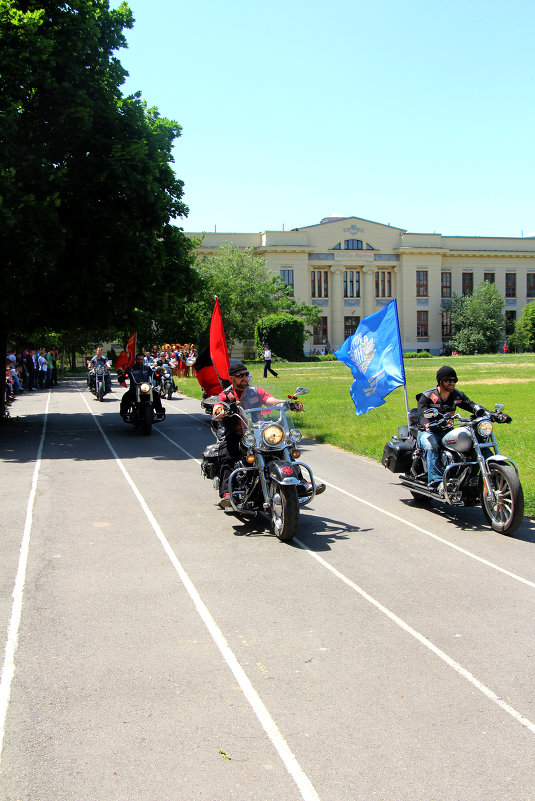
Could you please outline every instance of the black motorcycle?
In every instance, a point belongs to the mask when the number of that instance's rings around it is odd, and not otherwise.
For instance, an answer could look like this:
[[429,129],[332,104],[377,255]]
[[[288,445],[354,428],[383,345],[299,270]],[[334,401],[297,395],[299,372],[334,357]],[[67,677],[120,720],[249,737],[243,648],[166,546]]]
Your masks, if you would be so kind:
[[152,425],[159,422],[164,419],[164,415],[157,414],[154,409],[153,398],[154,389],[152,376],[138,380],[135,373],[128,370],[123,377],[130,378],[130,387],[135,389],[135,395],[127,412],[123,415],[123,419],[137,428],[141,428],[143,434],[146,436],[151,435]]
[[176,389],[170,367],[165,362],[160,364],[156,364],[153,368],[154,389],[159,392],[161,397],[165,397],[169,400],[172,400],[172,393],[176,391]]
[[[242,426],[241,449],[242,458],[237,462],[229,480],[230,511],[246,518],[262,513],[269,518],[272,531],[281,541],[291,541],[298,529],[300,508],[310,503],[316,495],[316,486],[311,469],[299,459],[301,454],[297,446],[303,434],[294,427],[289,413],[298,396],[308,393],[307,389],[300,387],[289,400],[269,408],[263,407],[244,409],[236,403],[225,404],[216,396],[204,399],[205,408],[218,404],[224,406],[229,416],[234,416]],[[213,480],[214,486],[218,490],[220,472],[219,455],[220,441],[205,448],[201,468],[204,477]]]
[[108,368],[97,364],[90,373],[89,378],[89,389],[96,397],[99,402],[103,401],[105,395],[108,392],[107,385],[110,380]]
[[440,453],[443,471],[443,483],[437,488],[428,487],[426,452],[417,442],[417,409],[412,409],[409,414],[409,425],[400,427],[397,434],[385,446],[382,459],[383,465],[395,473],[399,473],[402,485],[408,488],[416,502],[425,503],[431,499],[454,506],[481,506],[488,523],[497,533],[512,534],[522,522],[524,510],[524,498],[516,464],[508,457],[500,453],[494,432],[495,424],[510,423],[512,418],[503,413],[503,404],[496,404],[494,413],[481,408],[475,414],[465,418],[458,413],[445,415],[432,408],[425,411],[424,415],[429,422],[429,429],[442,438]]

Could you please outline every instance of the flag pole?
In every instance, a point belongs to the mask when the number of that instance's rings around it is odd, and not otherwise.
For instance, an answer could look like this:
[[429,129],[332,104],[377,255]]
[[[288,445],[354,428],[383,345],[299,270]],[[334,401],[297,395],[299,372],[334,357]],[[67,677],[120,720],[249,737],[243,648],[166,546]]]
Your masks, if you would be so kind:
[[404,382],[403,384],[405,400],[407,421],[407,425],[410,430],[410,415],[405,371],[404,367],[403,350],[402,352],[401,338],[398,313],[397,306],[397,301],[398,300],[394,299],[395,309],[395,314],[397,327],[398,337],[398,345],[399,349],[400,363],[402,367],[403,377]]

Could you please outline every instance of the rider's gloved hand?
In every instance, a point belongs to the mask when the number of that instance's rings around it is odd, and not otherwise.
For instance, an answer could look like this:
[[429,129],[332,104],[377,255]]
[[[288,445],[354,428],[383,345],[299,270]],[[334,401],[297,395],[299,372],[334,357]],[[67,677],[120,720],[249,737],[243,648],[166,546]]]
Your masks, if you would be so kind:
[[290,410],[298,412],[301,412],[303,409],[303,404],[299,401],[292,401],[289,405]]
[[512,419],[509,415],[502,413],[498,416],[498,422],[503,423],[512,423]]
[[214,420],[219,420],[223,418],[225,416],[226,412],[225,407],[221,405],[217,405],[213,407],[213,412],[212,416]]

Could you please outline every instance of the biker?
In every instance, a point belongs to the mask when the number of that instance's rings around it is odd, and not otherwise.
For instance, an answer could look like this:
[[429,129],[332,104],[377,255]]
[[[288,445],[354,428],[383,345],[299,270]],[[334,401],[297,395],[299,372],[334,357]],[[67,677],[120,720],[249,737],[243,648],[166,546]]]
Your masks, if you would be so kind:
[[[241,455],[240,448],[241,437],[243,432],[240,421],[233,417],[225,420],[229,412],[224,406],[216,403],[213,408],[212,415],[213,421],[219,424],[217,436],[220,443],[220,483],[219,488],[220,500],[219,504],[222,509],[231,505],[228,489],[229,477]],[[261,407],[273,407],[285,401],[276,398],[261,387],[249,385],[250,374],[246,366],[241,362],[233,362],[229,369],[229,376],[231,383],[219,394],[219,398],[226,403],[236,402],[245,409]],[[290,408],[294,411],[302,411],[304,405],[299,401],[292,401]],[[325,490],[325,484],[317,484],[315,494],[319,494]]]
[[[137,384],[146,381],[150,382],[152,371],[150,366],[145,363],[145,358],[143,353],[138,353],[136,356],[135,364],[126,370],[126,375],[134,374]],[[131,380],[129,389],[123,394],[120,404],[120,415],[124,418],[136,396],[136,389],[135,385]],[[165,417],[165,411],[163,408],[160,396],[158,392],[153,392],[153,403],[155,412],[158,420],[162,421]]]
[[105,393],[111,392],[111,377],[109,372],[111,365],[108,359],[103,354],[103,350],[100,346],[96,348],[96,354],[91,359],[89,363],[90,368],[88,376],[88,385],[91,390],[95,387],[95,367],[100,366],[105,367],[104,378]]
[[[418,443],[426,453],[426,459],[428,478],[428,486],[437,491],[439,495],[443,495],[443,484],[442,480],[443,472],[440,456],[441,441],[444,431],[440,432],[440,422],[444,428],[443,418],[436,424],[424,416],[424,412],[429,409],[436,409],[440,414],[453,415],[458,407],[474,414],[483,407],[477,405],[469,399],[467,395],[455,387],[458,380],[455,370],[448,366],[443,366],[436,373],[437,386],[420,393],[416,397],[418,404]],[[433,430],[435,426],[439,427],[437,433]]]

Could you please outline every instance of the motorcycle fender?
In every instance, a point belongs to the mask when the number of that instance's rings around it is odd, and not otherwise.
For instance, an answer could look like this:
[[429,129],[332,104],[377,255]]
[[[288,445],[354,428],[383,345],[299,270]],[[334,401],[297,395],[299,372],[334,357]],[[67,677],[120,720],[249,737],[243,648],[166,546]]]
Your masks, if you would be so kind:
[[511,459],[501,454],[495,454],[489,456],[486,460],[487,464],[491,462],[497,462],[508,465],[512,466],[518,474],[518,468],[515,462]]
[[269,477],[278,483],[284,485],[295,485],[300,483],[300,479],[292,463],[285,461],[274,461],[269,463],[268,468]]

